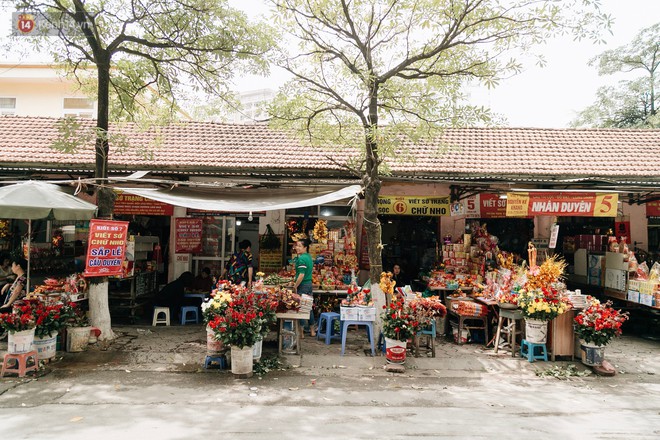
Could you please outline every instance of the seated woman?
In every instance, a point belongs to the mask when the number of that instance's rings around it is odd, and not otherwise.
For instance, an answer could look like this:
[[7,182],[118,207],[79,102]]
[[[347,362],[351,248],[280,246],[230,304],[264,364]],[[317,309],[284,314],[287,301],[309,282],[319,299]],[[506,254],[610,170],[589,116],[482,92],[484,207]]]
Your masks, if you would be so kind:
[[194,280],[192,286],[192,290],[197,292],[210,293],[213,288],[213,279],[211,276],[211,271],[208,267],[204,267],[201,272]]
[[14,302],[25,297],[26,291],[27,279],[25,273],[27,269],[27,261],[23,258],[19,257],[13,259],[12,266],[12,272],[17,276],[13,283],[5,285],[0,292],[2,298],[4,298],[2,307],[0,307],[0,313],[6,313],[11,311]]
[[185,271],[177,279],[164,286],[156,296],[154,303],[155,306],[169,307],[171,313],[174,317],[176,312],[177,314],[181,307],[187,303],[186,298],[184,298],[186,288],[190,287],[192,285],[194,278],[193,272]]
[[400,265],[395,263],[393,266],[392,274],[393,272],[392,280],[396,282],[395,287],[403,287],[406,285],[410,285],[410,279],[406,275],[406,274],[402,272]]

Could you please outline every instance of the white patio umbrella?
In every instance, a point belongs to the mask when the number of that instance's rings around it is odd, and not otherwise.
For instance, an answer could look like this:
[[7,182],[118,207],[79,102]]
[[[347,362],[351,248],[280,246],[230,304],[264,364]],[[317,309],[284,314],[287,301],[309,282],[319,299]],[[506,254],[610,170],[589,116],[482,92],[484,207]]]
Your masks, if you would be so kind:
[[63,191],[59,186],[41,181],[27,181],[21,183],[0,187],[0,218],[7,219],[23,219],[28,220],[28,246],[27,259],[28,263],[26,292],[29,292],[30,282],[30,261],[31,221],[37,219],[78,220],[88,220],[94,217],[97,209],[95,205],[80,199]]

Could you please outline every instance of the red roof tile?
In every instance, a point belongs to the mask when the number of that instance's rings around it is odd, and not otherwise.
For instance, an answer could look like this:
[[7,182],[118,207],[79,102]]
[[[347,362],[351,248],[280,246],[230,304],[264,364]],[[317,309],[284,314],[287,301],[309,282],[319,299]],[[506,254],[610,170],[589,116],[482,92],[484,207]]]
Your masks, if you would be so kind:
[[[406,146],[389,164],[394,175],[412,175],[529,176],[622,177],[660,179],[660,130],[600,129],[471,128],[446,130],[437,142]],[[131,149],[111,148],[109,167],[114,170],[145,170],[161,169],[186,172],[267,171],[323,172],[342,173],[342,168],[327,157],[334,156],[339,163],[357,152],[344,149],[341,154],[323,149],[304,146],[289,134],[272,129],[263,124],[242,125],[202,122],[184,122],[142,131],[132,124],[123,125],[118,129],[130,141]],[[48,165],[62,169],[93,169],[94,155],[91,143],[75,155],[59,152],[49,147],[58,135],[56,119],[39,117],[0,117],[0,167],[44,167]],[[92,126],[96,122],[89,120],[82,123]]]

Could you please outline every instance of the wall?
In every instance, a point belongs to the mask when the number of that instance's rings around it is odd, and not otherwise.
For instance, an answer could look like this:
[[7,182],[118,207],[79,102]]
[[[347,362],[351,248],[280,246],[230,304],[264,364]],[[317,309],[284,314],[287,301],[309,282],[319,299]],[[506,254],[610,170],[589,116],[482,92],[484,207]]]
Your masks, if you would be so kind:
[[68,84],[58,80],[47,81],[25,82],[4,81],[0,79],[0,96],[5,97],[16,98],[16,116],[24,116],[63,117],[63,98],[67,97],[85,97],[80,91],[76,92],[74,87]]
[[622,203],[620,207],[620,213],[625,217],[629,217],[630,222],[632,246],[630,246],[631,251],[634,247],[636,241],[638,247],[648,252],[648,220],[646,216],[646,205],[631,205],[627,203]]

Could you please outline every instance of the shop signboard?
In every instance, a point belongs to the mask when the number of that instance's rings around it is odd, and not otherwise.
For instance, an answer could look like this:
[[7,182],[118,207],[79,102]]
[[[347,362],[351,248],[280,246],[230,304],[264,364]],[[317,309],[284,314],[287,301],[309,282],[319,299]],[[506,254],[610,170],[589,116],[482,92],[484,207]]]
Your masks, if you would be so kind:
[[618,193],[554,192],[519,192],[514,193],[507,193],[506,217],[549,216],[575,216],[598,217],[617,217]]
[[433,196],[409,196],[387,195],[380,195],[378,198],[378,214],[383,215],[403,215],[426,216],[450,216],[450,208],[449,197]]
[[128,226],[128,222],[90,219],[88,246],[86,261],[85,277],[90,277],[121,276],[123,263],[126,250],[126,246]]
[[201,253],[202,249],[202,242],[203,220],[200,218],[177,217],[175,220],[175,253]]
[[649,217],[660,217],[660,201],[652,201],[646,203],[646,216]]
[[506,218],[507,199],[498,194],[488,193],[482,193],[466,198],[464,202],[465,206],[465,213],[468,218]]
[[135,195],[119,192],[117,196],[113,210],[114,214],[124,215],[165,216],[173,216],[173,206],[165,203]]

